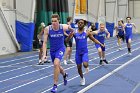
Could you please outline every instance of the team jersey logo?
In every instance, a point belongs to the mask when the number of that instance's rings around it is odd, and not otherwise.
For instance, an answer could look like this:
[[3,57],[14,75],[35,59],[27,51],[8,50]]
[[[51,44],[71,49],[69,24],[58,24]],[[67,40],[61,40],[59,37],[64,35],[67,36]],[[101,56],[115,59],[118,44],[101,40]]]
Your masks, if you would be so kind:
[[76,39],[85,39],[87,37],[85,36],[77,36]]
[[63,53],[62,50],[61,52],[60,50],[59,55],[61,55],[62,57]]
[[105,37],[107,35],[105,34],[100,34],[97,36],[101,37]]
[[51,37],[63,37],[63,34],[53,34],[51,35],[49,36]]
[[128,28],[132,28],[132,25],[127,26],[129,25],[125,26]]

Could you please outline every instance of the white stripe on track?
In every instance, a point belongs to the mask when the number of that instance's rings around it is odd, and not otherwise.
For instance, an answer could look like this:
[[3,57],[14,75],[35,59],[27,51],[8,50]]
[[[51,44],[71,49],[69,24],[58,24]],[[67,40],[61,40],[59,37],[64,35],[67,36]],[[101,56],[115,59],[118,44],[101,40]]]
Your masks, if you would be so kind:
[[[109,61],[109,63],[117,59],[119,59],[119,58],[124,56],[128,54],[126,53],[122,55],[117,57],[118,58],[115,58]],[[89,70],[89,72],[90,72],[102,66],[99,66],[101,65],[98,66],[94,68]],[[42,92],[40,93],[45,93],[51,90],[53,88],[48,88],[50,89],[45,90]],[[78,75],[68,80],[69,81],[70,81],[80,76]],[[132,52],[137,50],[140,49],[140,47],[137,48],[132,51]],[[60,84],[57,85],[59,86],[63,84],[64,83],[60,83]],[[87,73],[82,73],[85,74]]]
[[[37,79],[38,80],[32,81],[31,83],[30,82],[25,84],[24,84],[24,86],[43,79],[47,77],[42,77],[43,78]],[[14,88],[9,90],[7,90],[7,91],[11,91],[17,89],[17,88],[23,87],[23,85]],[[6,93],[6,91],[2,93]],[[132,50],[135,51],[136,49]],[[125,56],[127,53],[125,53]],[[98,67],[100,67],[99,65]],[[136,45],[136,44],[135,44]],[[137,49],[138,49],[138,48]],[[79,76],[78,76],[79,77]],[[60,84],[61,85],[61,84]]]
[[122,69],[128,65],[133,62],[137,59],[140,58],[140,55],[137,56],[130,60],[126,62],[122,65],[112,71],[105,75],[101,78],[95,81],[83,89],[76,93],[84,93],[95,86],[96,85],[104,80],[118,71]]
[[[31,66],[29,65],[27,66],[23,66],[25,67],[15,69],[8,71],[0,73],[0,75],[6,73],[14,71],[21,69],[24,69],[22,68],[26,69],[25,68]],[[24,61],[16,64],[25,63],[23,62],[28,62],[33,61],[38,59],[33,59],[35,60]],[[88,55],[92,55],[98,52],[93,52],[95,53],[91,53]],[[7,65],[7,67],[12,67],[12,65]],[[108,50],[112,48],[115,48],[113,47],[109,48],[105,50]],[[92,50],[94,49],[90,49],[88,50]],[[72,60],[74,60],[73,58]],[[96,49],[96,51],[97,51],[97,50]],[[90,61],[90,60],[89,59],[89,61]],[[15,65],[15,64],[14,63],[14,65]],[[3,67],[4,67],[4,66],[3,65]],[[5,67],[6,67],[6,66],[5,65]],[[2,68],[2,67],[1,66],[1,68]]]

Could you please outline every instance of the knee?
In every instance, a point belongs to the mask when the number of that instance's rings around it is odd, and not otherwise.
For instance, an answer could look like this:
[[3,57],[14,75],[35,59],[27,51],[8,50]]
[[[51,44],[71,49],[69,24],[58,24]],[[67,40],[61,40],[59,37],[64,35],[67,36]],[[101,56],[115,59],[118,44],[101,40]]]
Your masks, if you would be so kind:
[[87,61],[86,64],[85,62],[83,66],[86,68],[88,67]]
[[68,53],[71,51],[70,48],[67,48]]
[[128,43],[131,43],[131,39],[129,39]]
[[54,68],[60,67],[59,66],[59,62],[54,62]]
[[102,49],[100,47],[98,50],[99,53],[102,53]]

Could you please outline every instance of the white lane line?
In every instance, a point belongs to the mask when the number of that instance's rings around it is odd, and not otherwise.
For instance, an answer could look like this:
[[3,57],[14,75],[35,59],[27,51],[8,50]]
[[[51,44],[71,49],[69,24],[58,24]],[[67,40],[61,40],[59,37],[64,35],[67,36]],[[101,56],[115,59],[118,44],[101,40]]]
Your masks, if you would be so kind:
[[[1,74],[7,73],[21,69],[29,67],[29,65],[21,68],[17,68],[17,69],[9,70],[10,71],[2,72],[0,73],[0,76]],[[33,61],[38,59],[34,59],[34,60],[24,61],[24,62],[21,62],[16,64],[20,64],[20,63],[29,62],[29,61]],[[89,55],[92,55],[98,52],[91,53]],[[8,65],[7,67],[9,66],[10,68],[13,64],[12,65]],[[89,51],[94,49],[89,49]],[[107,49],[105,50],[109,50],[110,48]],[[72,60],[74,60],[73,58]],[[133,46],[133,43],[132,46]],[[99,57],[96,57],[99,58]],[[107,54],[108,55],[108,54]],[[90,61],[90,60],[89,60]],[[14,64],[15,65],[15,64]],[[2,68],[2,67],[1,68]]]
[[[12,60],[4,61],[4,62],[0,62],[0,64],[7,63],[7,62],[13,62],[13,61],[21,60],[21,59],[32,58],[32,57],[35,57],[39,55],[34,55],[34,56],[24,57],[24,58],[17,58],[17,59],[12,59]],[[114,38],[109,40],[106,40],[106,44],[108,44],[114,42]],[[93,45],[93,43],[88,45]],[[136,41],[136,40],[134,40],[132,42]],[[115,40],[116,40],[116,39]],[[116,42],[116,41],[115,41]]]
[[[38,81],[49,77],[53,75],[52,73],[51,75],[37,79],[32,81],[19,86],[8,90],[4,92],[1,93],[6,93],[19,88],[27,85]],[[73,66],[69,68],[68,69],[76,67],[77,66]],[[80,75],[76,76],[79,77],[79,76]],[[99,65],[98,67],[100,67]],[[72,80],[73,80],[73,79],[72,78]]]
[[136,89],[138,89],[140,86],[140,81],[134,88],[131,92],[131,93],[135,93]]
[[118,71],[122,69],[126,66],[133,62],[137,59],[140,58],[140,55],[137,56],[130,60],[125,63],[114,70],[105,75],[101,78],[97,80],[83,89],[76,93],[84,93],[95,86],[96,85],[104,80]]
[[[9,66],[9,67],[12,67],[13,64],[7,66],[2,66],[0,68],[8,67]],[[116,47],[117,46],[109,48],[106,49],[106,52],[108,50]],[[17,64],[23,63],[28,61],[24,61],[16,64]],[[93,53],[94,54],[97,53],[97,49],[96,52]],[[92,55],[92,53],[90,53],[89,55]],[[89,51],[93,49],[89,49]],[[15,60],[18,60],[18,59],[15,59]],[[37,60],[37,59],[34,59],[34,60]],[[121,44],[124,45],[124,44]],[[14,65],[16,65],[14,64]],[[112,45],[112,44],[111,44]],[[133,44],[132,44],[133,45]],[[106,46],[107,46],[107,45]],[[94,48],[93,48],[94,49]],[[75,54],[75,53],[74,53]],[[35,56],[36,56],[36,55]],[[23,58],[24,59],[24,58]],[[74,59],[73,60],[74,60]],[[30,60],[29,60],[30,61]],[[4,62],[5,63],[5,62]]]
[[[106,47],[112,45],[114,45],[114,41],[106,43],[105,42]],[[93,48],[95,48],[95,43],[92,43],[89,47],[88,45],[88,49]],[[117,47],[117,46],[118,45],[114,46]],[[77,50],[72,50],[75,51]],[[116,42],[117,42],[117,41],[116,40]],[[123,45],[123,44],[122,43],[122,45]]]
[[10,60],[6,61],[0,62],[0,64],[7,63],[20,60],[25,59],[36,57],[39,55],[33,55],[35,56],[30,56],[17,59]]
[[[121,55],[116,58],[113,59],[109,61],[109,63],[124,56],[128,54],[126,53],[122,55]],[[45,90],[42,92],[40,93],[45,93],[51,90],[53,88],[48,88],[50,89]],[[90,72],[100,67],[100,65],[94,68],[89,70],[89,72]],[[78,75],[68,80],[69,81],[70,81],[80,76]],[[140,49],[140,47],[137,48],[132,51],[133,52],[137,50]],[[57,85],[59,86],[63,84],[64,83],[60,83],[60,84]],[[84,72],[83,74],[85,74]]]
[[[0,73],[0,75],[3,74],[7,73],[18,70],[29,67],[31,66],[26,66],[19,68],[10,70],[3,72]],[[34,61],[37,59],[33,59],[35,60],[30,60],[26,62]],[[9,65],[7,66],[11,66],[13,65]]]
[[[12,90],[10,88],[10,92],[11,91],[16,89],[21,87],[20,86],[18,87],[12,88]],[[38,81],[42,79],[44,79],[44,77],[43,77],[39,79],[37,79],[37,81]],[[30,82],[25,84],[24,85],[24,86],[30,84]],[[138,48],[133,50],[133,51],[138,50],[136,49],[140,49]],[[32,84],[34,81],[36,82],[36,80],[34,80],[33,82],[32,80]],[[126,55],[128,53],[123,54]],[[22,84],[21,86],[23,87]],[[49,90],[52,88],[48,89]],[[136,45],[135,43],[134,45]],[[98,67],[100,67],[99,65]],[[78,75],[77,77],[79,77]],[[9,91],[8,89],[7,91]],[[117,56],[117,58],[118,58],[118,57]],[[73,80],[73,79],[72,78],[72,80]],[[60,83],[60,85],[61,85],[61,84]],[[59,85],[58,84],[58,86],[59,86]],[[4,91],[4,93],[5,93],[5,92]]]
[[[109,53],[105,55],[109,55],[109,54],[112,54],[117,51],[114,51]],[[10,80],[12,79],[15,78],[15,77],[11,77],[12,78],[6,79],[6,80],[9,80],[10,79]],[[16,78],[23,75],[18,75],[18,76],[16,76]],[[140,43],[139,41],[138,43],[132,45],[136,45],[137,44]],[[48,67],[52,67],[53,65],[50,66]],[[100,58],[98,57],[94,59]],[[88,61],[92,61],[93,59]],[[8,65],[8,66],[12,66],[12,65]],[[19,64],[19,63],[16,63],[16,64]],[[126,48],[125,46],[124,48]],[[23,61],[22,63],[24,63]],[[2,73],[4,73],[3,71]],[[89,55],[91,55],[89,54]],[[117,50],[118,51],[118,50]],[[91,53],[92,54],[92,53]],[[94,54],[94,53],[93,53]],[[28,61],[29,62],[29,61]],[[21,63],[21,62],[20,62]],[[14,65],[15,65],[15,64]],[[29,72],[30,73],[30,72]],[[0,74],[1,74],[1,73]],[[4,80],[5,81],[5,80]],[[0,82],[1,82],[1,81]]]
[[[32,66],[37,67],[41,67],[52,66],[50,65],[29,65]],[[75,66],[73,65],[78,66],[74,63],[70,63],[72,64],[68,64],[65,66]],[[107,65],[114,66],[123,65],[121,64],[109,64]],[[94,66],[98,66],[100,64],[89,64],[87,65],[92,66],[93,65]],[[10,66],[13,67],[22,67],[20,66]],[[60,66],[64,66],[66,65],[62,65]]]
[[[0,81],[1,82],[3,82],[13,79],[26,75],[30,73],[30,74],[35,72],[40,70],[36,70],[34,71],[33,71],[23,74],[13,77],[3,80]],[[112,53],[108,53],[107,55],[114,53],[115,52],[110,52]],[[54,66],[52,65],[48,67],[47,68]],[[43,67],[42,69],[44,69]],[[99,58],[99,57],[98,56],[98,58]],[[97,58],[96,57],[96,59],[97,59]],[[91,61],[91,60],[90,59],[90,61]],[[45,66],[45,68],[46,68],[46,67]]]
[[[39,55],[35,55],[33,56],[29,56],[27,57],[14,59],[6,61],[0,62],[0,64],[7,63],[19,60],[31,58],[36,57]],[[107,44],[110,43],[115,42],[110,40],[111,41],[107,42]],[[92,47],[94,47],[92,45],[94,44],[89,44],[91,48]]]
[[[120,50],[116,50],[111,52],[107,54],[106,55],[106,56],[110,54],[112,54],[119,51]],[[140,42],[133,44],[133,46],[139,44]],[[95,57],[97,58],[94,58],[94,61],[96,59],[100,58],[99,57]],[[124,49],[128,47],[126,47],[121,48]],[[92,58],[91,60],[88,61],[90,61],[93,60]]]
[[[23,67],[27,67],[25,66],[0,66],[0,68],[14,68]],[[36,65],[32,64],[34,65],[29,65],[27,66],[38,67],[43,67],[46,66],[44,67],[48,66],[52,66],[50,65],[37,65],[39,64]]]
[[43,70],[47,68],[54,66],[52,65],[50,66],[36,70],[34,70],[30,72],[26,73],[13,77],[6,79],[0,81],[0,83],[5,82],[9,80],[17,78],[23,76],[34,73],[38,71]]
[[[50,75],[40,78],[30,82],[24,84],[11,89],[3,92],[1,93],[6,93],[19,88],[33,83],[38,81],[49,77],[53,75],[54,74],[50,74]],[[76,66],[73,66],[64,70],[68,70]]]
[[[22,58],[10,60],[2,62],[0,62],[0,64],[9,63],[15,61],[21,60],[22,59],[26,59],[36,57],[39,55],[33,55],[35,56],[31,56]],[[94,46],[90,45],[90,47],[96,48]],[[114,44],[109,44],[112,45]],[[72,54],[73,55],[76,53]],[[114,48],[113,46],[112,48]],[[50,57],[49,55],[48,57]],[[107,46],[108,46],[108,45],[107,44]],[[73,51],[74,51],[74,50],[73,49]],[[36,58],[36,60],[37,60],[37,59]]]
[[[34,60],[29,60],[18,63],[5,66],[0,66],[0,68],[8,67],[12,67],[14,65],[22,63],[26,63],[27,62],[28,63],[36,60],[38,59],[32,59]],[[25,66],[21,68],[13,69],[8,71],[2,72],[1,71],[0,75],[6,73],[7,73],[21,69],[23,69],[24,67],[24,69],[28,67],[30,67],[30,65],[26,66]],[[94,53],[89,53],[92,54],[96,54]],[[93,49],[88,49],[91,50]],[[74,60],[73,58],[72,60]],[[41,66],[41,65],[40,64],[40,66]]]

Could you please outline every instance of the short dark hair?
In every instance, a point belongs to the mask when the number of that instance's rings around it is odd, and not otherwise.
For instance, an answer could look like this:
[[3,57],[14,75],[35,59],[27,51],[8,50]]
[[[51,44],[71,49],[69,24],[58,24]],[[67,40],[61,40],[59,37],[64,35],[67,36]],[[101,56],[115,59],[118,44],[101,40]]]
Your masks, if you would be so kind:
[[125,21],[121,20],[122,24],[124,24],[124,22]]
[[127,17],[126,18],[126,19],[130,18],[131,21],[131,17]]
[[122,22],[123,25],[124,23],[124,21],[123,20],[119,20],[118,22]]
[[51,18],[58,18],[56,19],[60,20],[60,18],[58,14],[52,14]]
[[90,24],[92,31],[96,31],[97,29],[95,25],[95,23],[91,23],[91,26]]
[[77,23],[81,20],[84,21],[84,25],[87,25],[87,21],[83,19],[79,19],[78,18]]
[[68,23],[71,19],[72,21],[72,17],[68,17],[67,20]]

